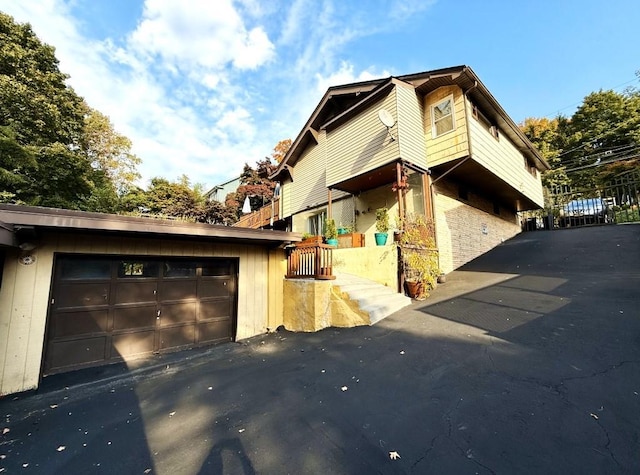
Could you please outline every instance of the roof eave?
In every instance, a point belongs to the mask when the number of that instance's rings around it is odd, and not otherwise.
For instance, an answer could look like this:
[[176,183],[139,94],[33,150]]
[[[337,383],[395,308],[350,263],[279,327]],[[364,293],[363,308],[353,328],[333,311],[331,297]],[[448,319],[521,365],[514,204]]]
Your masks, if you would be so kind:
[[178,238],[203,238],[217,240],[228,240],[246,243],[269,243],[278,244],[299,241],[300,237],[295,234],[282,231],[260,230],[175,221],[161,219],[115,215],[48,208],[32,207],[16,205],[0,205],[0,220],[15,226],[33,226],[39,228],[73,231],[110,232],[126,233],[143,237],[158,236],[170,236]]

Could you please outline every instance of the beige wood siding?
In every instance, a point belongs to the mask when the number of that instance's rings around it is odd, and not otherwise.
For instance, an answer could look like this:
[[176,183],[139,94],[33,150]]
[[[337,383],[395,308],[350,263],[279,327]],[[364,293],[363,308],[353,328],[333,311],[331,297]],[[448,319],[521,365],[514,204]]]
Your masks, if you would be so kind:
[[114,255],[191,256],[198,257],[228,257],[239,258],[237,321],[236,339],[240,340],[266,332],[267,326],[280,324],[282,320],[282,278],[286,264],[284,252],[280,250],[269,250],[254,246],[171,240],[152,240],[136,238],[90,236],[86,235],[48,234],[42,238],[42,245],[32,252],[36,259],[34,264],[28,266],[18,263],[18,251],[7,250],[0,296],[0,395],[37,388],[44,346],[44,338],[52,277],[54,252],[69,253],[90,253]]
[[281,189],[281,200],[280,198],[281,206],[281,218],[285,218],[291,216],[292,212],[291,198],[293,189],[293,184],[290,180],[286,180],[282,182]]
[[391,131],[398,141],[400,157],[405,160],[426,169],[427,167],[425,137],[423,126],[423,105],[419,97],[417,96],[413,87],[405,87],[400,85],[396,87],[397,99],[397,113],[398,117],[396,130]]
[[[384,99],[371,105],[357,116],[332,130],[327,133],[327,165],[326,186],[331,186],[395,160],[400,156],[399,151],[398,141],[390,138],[386,127],[379,121],[378,112],[382,109],[386,109],[397,121],[396,90],[394,87]],[[392,132],[397,133],[396,126]]]
[[[464,100],[461,89],[455,86],[442,87],[427,95],[424,101],[424,128],[426,140],[427,160],[429,166],[431,167],[469,155],[469,146],[465,114]],[[454,103],[454,130],[434,138],[433,133],[431,113],[431,107],[453,94]]]
[[440,267],[443,272],[447,273],[452,271],[490,250],[504,241],[518,234],[521,230],[515,213],[500,209],[500,215],[492,214],[493,203],[469,192],[469,199],[466,203],[457,198],[457,186],[446,179],[435,185],[434,195],[436,231]]
[[499,140],[493,136],[474,118],[470,114],[469,121],[469,126],[471,134],[472,150],[473,159],[533,201],[541,207],[544,205],[540,173],[536,171],[536,176],[531,175],[524,165],[524,156],[505,135],[499,133]]
[[293,169],[293,183],[286,188],[290,193],[290,209],[292,214],[308,208],[317,206],[328,201],[328,190],[326,184],[326,133],[322,130],[318,135],[318,144],[311,143],[303,153]]
[[36,388],[40,377],[40,367],[44,342],[44,338],[53,260],[52,247],[42,246],[36,254],[36,261],[30,265],[19,264],[20,252],[11,250],[7,251],[0,295],[0,396],[7,394]]

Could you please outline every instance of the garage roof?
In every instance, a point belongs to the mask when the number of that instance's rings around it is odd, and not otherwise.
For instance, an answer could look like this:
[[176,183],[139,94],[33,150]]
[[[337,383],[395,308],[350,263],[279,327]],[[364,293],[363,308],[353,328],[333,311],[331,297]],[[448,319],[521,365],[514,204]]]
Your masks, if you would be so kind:
[[0,206],[0,239],[0,245],[12,245],[9,233],[18,233],[26,227],[36,230],[41,229],[63,231],[76,231],[106,233],[119,233],[144,237],[194,238],[248,244],[265,245],[274,247],[302,240],[300,234],[271,230],[262,230],[213,225],[147,217],[126,216],[61,209],[4,204]]

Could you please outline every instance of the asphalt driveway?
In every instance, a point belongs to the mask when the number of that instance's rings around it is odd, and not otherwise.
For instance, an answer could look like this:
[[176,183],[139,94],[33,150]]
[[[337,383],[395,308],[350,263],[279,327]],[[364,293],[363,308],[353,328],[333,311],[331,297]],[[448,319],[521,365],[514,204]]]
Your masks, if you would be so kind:
[[640,224],[524,233],[449,276],[427,301],[419,302],[371,327],[327,330],[309,335],[283,331],[239,343],[163,356],[137,367],[114,366],[47,378],[39,392],[7,397],[0,401],[0,466],[2,473],[319,474],[428,473],[582,474],[640,473]]

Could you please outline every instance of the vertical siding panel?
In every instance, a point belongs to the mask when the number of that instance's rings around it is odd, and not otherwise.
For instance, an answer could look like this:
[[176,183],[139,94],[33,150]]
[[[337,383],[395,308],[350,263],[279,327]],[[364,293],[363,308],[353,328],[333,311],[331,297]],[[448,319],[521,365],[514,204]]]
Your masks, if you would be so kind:
[[18,273],[18,252],[11,249],[6,250],[2,280],[2,285],[0,288],[0,395],[7,394],[10,390],[5,387],[5,382],[9,380],[5,376],[10,359],[8,354],[10,330],[11,324],[13,301],[15,294],[15,289]]
[[36,388],[38,380],[33,381],[28,386],[24,387],[25,376],[28,363],[28,356],[27,349],[32,319],[45,316],[40,315],[34,315],[34,291],[36,283],[38,261],[45,253],[39,249],[34,254],[36,258],[36,263],[31,265],[18,264],[15,279],[15,286],[13,290],[8,336],[3,387],[3,392],[14,392]]
[[237,302],[238,300],[237,317],[237,333],[236,337],[238,340],[246,338],[252,334],[251,330],[247,323],[247,317],[250,311],[250,300],[251,289],[250,285],[251,281],[251,268],[246,250],[242,250],[238,252],[239,261],[238,290]]
[[267,323],[267,328],[272,331],[283,323],[283,276],[285,272],[282,266],[282,262],[286,259],[282,250],[270,250],[268,258],[268,280],[267,278],[268,288],[267,293],[269,301],[269,311]]
[[39,381],[48,309],[49,304],[50,286],[52,282],[53,264],[53,247],[44,245],[38,252],[38,258],[36,262],[36,270],[31,309],[31,315],[29,329],[26,335],[26,346],[25,351],[26,357],[24,373],[22,384],[26,388],[36,388]]

